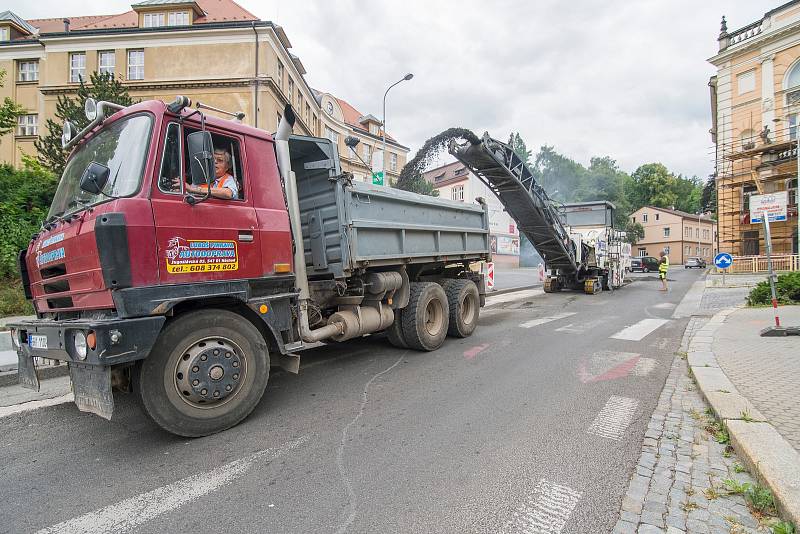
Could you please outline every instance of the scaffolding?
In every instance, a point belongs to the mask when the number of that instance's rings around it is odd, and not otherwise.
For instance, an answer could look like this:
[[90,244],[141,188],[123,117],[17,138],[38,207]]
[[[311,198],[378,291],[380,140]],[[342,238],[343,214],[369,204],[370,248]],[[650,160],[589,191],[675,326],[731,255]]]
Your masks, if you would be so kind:
[[797,150],[798,124],[794,123],[782,128],[775,126],[775,131],[764,129],[755,133],[753,129],[746,130],[744,135],[733,137],[733,130],[730,125],[719,124],[730,137],[715,146],[715,175],[717,190],[717,210],[719,250],[729,252],[737,256],[759,256],[765,252],[763,224],[751,222],[750,199],[751,195],[789,191],[787,220],[771,223],[773,253],[778,254],[797,254],[798,211],[797,202],[798,155]]

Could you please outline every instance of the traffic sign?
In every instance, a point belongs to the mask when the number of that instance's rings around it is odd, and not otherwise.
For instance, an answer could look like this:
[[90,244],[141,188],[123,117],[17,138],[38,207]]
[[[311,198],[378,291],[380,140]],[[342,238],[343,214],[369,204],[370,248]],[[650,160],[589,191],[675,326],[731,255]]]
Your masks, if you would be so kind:
[[716,267],[721,269],[725,269],[730,268],[733,263],[733,259],[731,254],[722,252],[716,255],[714,259],[714,263]]
[[384,182],[383,171],[379,171],[377,172],[373,172],[372,175],[372,181],[373,185],[384,185]]

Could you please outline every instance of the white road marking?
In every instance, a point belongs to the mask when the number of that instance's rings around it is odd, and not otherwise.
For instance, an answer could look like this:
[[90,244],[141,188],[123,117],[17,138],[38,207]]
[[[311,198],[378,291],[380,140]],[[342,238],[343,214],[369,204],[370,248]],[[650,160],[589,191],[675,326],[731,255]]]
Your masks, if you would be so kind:
[[646,319],[643,319],[637,323],[627,327],[609,337],[615,339],[635,341],[639,341],[657,329],[670,321],[669,319],[663,319],[650,318]]
[[529,494],[525,502],[521,503],[511,514],[501,527],[500,532],[511,534],[530,534],[539,533],[556,534],[560,533],[566,524],[571,513],[583,494],[566,486],[555,484],[544,479],[543,478]]
[[575,312],[564,312],[553,316],[545,317],[525,322],[518,325],[523,328],[529,328],[543,324],[549,323],[549,322],[569,317],[576,314]]
[[176,509],[205,495],[212,492],[246,474],[255,462],[273,460],[308,441],[309,436],[304,436],[279,447],[260,451],[207,472],[200,473],[125,500],[98,510],[40,530],[35,534],[86,534],[99,532],[110,533],[121,533],[133,530],[158,516]]
[[657,360],[650,358],[639,358],[635,365],[631,371],[631,375],[642,377],[648,376],[658,364]]
[[535,297],[540,295],[544,295],[544,291],[540,288],[536,289],[519,291],[515,291],[499,295],[491,296],[486,296],[486,306],[491,306],[503,303],[515,301]]
[[666,303],[660,303],[652,306],[652,308],[659,309],[671,309],[676,307],[676,304],[672,303],[664,302]]
[[73,393],[67,393],[67,394],[47,399],[31,401],[4,407],[0,407],[0,418],[41,408],[53,406],[75,401]]
[[638,406],[638,401],[634,399],[624,397],[612,396],[611,397],[596,417],[590,426],[587,432],[596,435],[618,441],[620,441],[626,429],[631,422]]
[[601,318],[578,323],[572,323],[556,329],[555,331],[577,334],[582,334],[593,329],[598,328],[617,318],[616,316],[605,316]]

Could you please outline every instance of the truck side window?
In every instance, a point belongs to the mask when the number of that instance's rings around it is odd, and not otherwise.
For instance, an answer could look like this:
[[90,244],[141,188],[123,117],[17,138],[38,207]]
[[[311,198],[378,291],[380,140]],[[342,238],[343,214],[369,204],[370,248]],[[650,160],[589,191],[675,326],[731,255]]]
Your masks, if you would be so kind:
[[164,144],[161,167],[158,182],[160,190],[166,193],[179,194],[182,192],[181,167],[181,145],[180,126],[176,123],[170,123],[167,128]]
[[[240,143],[237,139],[211,132],[213,144],[215,152],[221,150],[228,154],[230,159],[230,167],[226,174],[232,176],[236,184],[236,195],[231,200],[243,200],[245,184],[243,178],[243,167],[241,157]],[[202,183],[202,180],[193,182],[188,158],[188,154],[184,154],[184,167],[186,175],[185,181],[189,184],[194,183],[197,185]],[[184,145],[185,143],[185,136],[198,130],[195,129],[184,128]]]

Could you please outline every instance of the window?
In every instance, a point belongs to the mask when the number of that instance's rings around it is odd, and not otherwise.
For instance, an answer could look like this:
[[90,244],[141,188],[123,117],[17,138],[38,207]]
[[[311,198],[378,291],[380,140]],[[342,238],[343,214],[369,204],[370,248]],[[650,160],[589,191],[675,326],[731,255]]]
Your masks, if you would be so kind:
[[695,238],[699,238],[699,228],[695,228]]
[[157,27],[161,27],[165,25],[165,20],[164,13],[145,13],[143,16],[143,27],[146,28]]
[[276,129],[276,133],[282,119],[282,117],[281,113],[277,113]]
[[638,248],[638,255],[639,257],[643,257],[647,256],[647,253],[645,248]]
[[664,252],[665,254],[669,254],[670,252],[670,248],[669,246],[665,246],[664,248]]
[[666,237],[670,237],[670,227],[664,227],[663,230],[663,236]]
[[397,171],[398,165],[398,161],[397,154],[393,153],[390,153],[390,170],[393,171]]
[[70,82],[74,83],[78,83],[85,77],[86,57],[85,52],[70,53]]
[[164,144],[163,154],[158,184],[161,191],[172,194],[181,194],[183,180],[180,179],[183,175],[181,167],[181,144],[180,127],[178,123],[170,123],[167,128]]
[[339,138],[339,134],[335,131],[326,126],[325,129],[325,137],[334,143],[334,144],[338,145]]
[[288,93],[287,95],[290,102],[291,103],[293,103],[292,100],[294,93],[294,82],[292,78],[290,76],[288,83]]
[[379,135],[380,131],[378,125],[374,123],[370,123],[369,128],[369,132],[374,135]]
[[643,214],[642,216],[642,220],[643,222],[647,222],[648,221],[648,217],[647,214]]
[[98,54],[98,69],[101,74],[105,73],[109,74],[113,76],[115,73],[115,64],[116,58],[115,51],[111,50],[101,51]]
[[737,77],[738,94],[741,95],[755,90],[755,84],[756,80],[755,73],[755,69],[739,74]]
[[128,74],[127,78],[130,80],[144,80],[144,50],[129,50],[127,54],[128,60]]
[[38,127],[38,114],[26,114],[18,117],[17,134],[19,136],[33,136],[37,135]]
[[18,63],[18,81],[23,82],[28,82],[37,81],[39,77],[38,74],[38,61],[22,61]]
[[631,221],[632,223],[636,223],[636,219],[635,217],[631,217]]
[[685,248],[685,254],[687,255],[691,254],[691,247],[688,245],[686,245]]
[[742,192],[742,210],[745,212],[749,212],[750,208],[749,204],[750,196],[757,193],[757,187],[753,184],[743,185]]
[[278,59],[277,66],[277,74],[276,72],[277,80],[277,84],[280,89],[283,90],[284,86],[284,67],[282,63]]
[[311,112],[310,105],[306,102],[305,109],[305,121],[307,125],[310,125],[310,120]]
[[656,213],[655,216],[655,220],[658,221],[660,217],[660,214]]
[[168,15],[168,26],[184,26],[189,25],[189,12],[170,12]]
[[451,190],[451,196],[452,200],[461,201],[463,202],[464,198],[464,185],[455,185]]
[[2,26],[4,27],[0,27],[0,41],[9,41],[10,39],[10,35],[9,28],[6,26]]
[[297,93],[297,106],[298,114],[302,112],[303,99],[302,94],[302,93],[299,87],[298,86]]
[[798,179],[794,178],[786,181],[786,189],[789,192],[788,197],[788,206],[795,206],[795,210],[797,210],[798,196]]
[[[215,197],[217,201],[227,202],[235,200],[243,200],[245,196],[246,176],[244,176],[239,142],[234,138],[211,132],[214,150],[215,165],[217,161],[224,162],[228,160],[228,169],[226,174],[233,178],[233,184],[228,183],[229,177],[217,182],[217,187],[224,187],[229,189],[235,194],[231,199]],[[205,184],[204,178],[194,179],[191,175],[191,167],[188,153],[184,149],[183,162],[183,168],[186,183]],[[199,130],[183,127],[182,145],[187,146],[187,136]],[[228,156],[217,152],[224,151]]]
[[363,143],[362,148],[362,156],[363,158],[368,164],[371,163],[371,146]]

